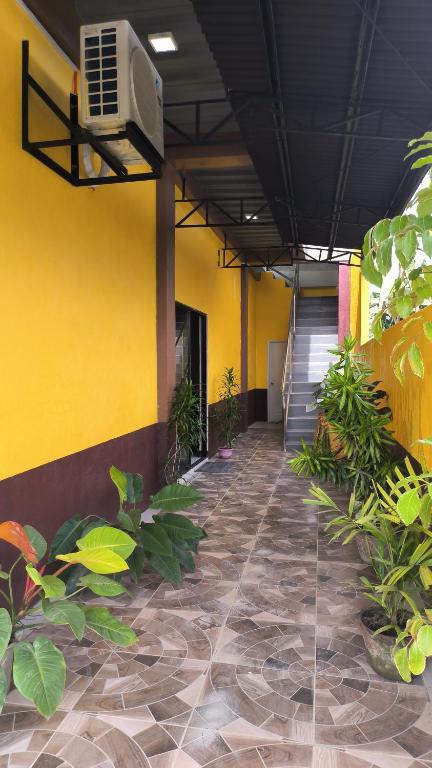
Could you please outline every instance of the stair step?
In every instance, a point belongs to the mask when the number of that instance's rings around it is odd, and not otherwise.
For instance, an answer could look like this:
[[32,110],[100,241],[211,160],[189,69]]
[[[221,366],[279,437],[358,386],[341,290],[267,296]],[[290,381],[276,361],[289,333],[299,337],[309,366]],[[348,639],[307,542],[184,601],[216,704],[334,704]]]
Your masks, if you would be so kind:
[[308,344],[312,343],[327,344],[331,346],[337,345],[338,341],[338,337],[337,333],[330,333],[322,332],[319,328],[312,331],[300,328],[296,330],[295,339],[295,343],[301,343]]
[[307,410],[306,407],[310,405],[310,399],[305,402],[301,404],[293,402],[295,395],[291,395],[289,403],[288,416],[288,422],[291,417],[308,418],[310,417],[316,419],[319,412],[315,407],[313,410]]
[[304,430],[309,431],[314,431],[316,427],[317,420],[316,416],[310,416],[312,418],[292,416],[294,417],[288,416],[287,423],[287,429],[286,434],[288,435],[292,431]]
[[292,395],[299,394],[305,394],[312,395],[318,386],[319,382],[301,381],[297,381],[292,383],[292,387],[291,391]]
[[307,352],[298,352],[294,349],[293,359],[295,363],[305,363],[309,361],[312,363],[330,363],[332,360],[332,356],[325,349],[321,352],[316,352],[311,350]]
[[338,326],[335,324],[324,324],[311,325],[309,321],[300,320],[296,322],[296,328],[295,330],[296,334],[309,334],[313,335],[317,334],[322,335],[333,334],[331,335],[337,334],[338,330]]
[[289,403],[289,409],[291,413],[291,408],[301,407],[305,409],[305,406],[314,403],[313,392],[305,392],[299,393],[291,392]]

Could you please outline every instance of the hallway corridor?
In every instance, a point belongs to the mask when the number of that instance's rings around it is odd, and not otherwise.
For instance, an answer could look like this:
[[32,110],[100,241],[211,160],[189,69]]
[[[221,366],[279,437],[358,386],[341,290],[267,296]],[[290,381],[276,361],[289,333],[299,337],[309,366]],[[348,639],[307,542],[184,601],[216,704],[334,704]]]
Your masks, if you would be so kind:
[[140,645],[117,653],[98,637],[89,635],[86,647],[76,644],[60,626],[56,632],[57,643],[63,644],[70,669],[67,692],[60,711],[46,723],[13,692],[0,718],[0,768],[219,768],[418,768],[432,766],[432,709],[426,684],[407,685],[386,682],[374,674],[366,662],[360,631],[359,612],[366,602],[352,583],[364,569],[354,546],[329,545],[315,510],[302,504],[310,481],[294,477],[287,468],[278,431],[258,424],[237,442],[232,462],[211,460],[195,473],[193,482],[206,497],[190,514],[206,528],[209,537],[201,546],[197,569],[176,588],[149,574],[140,586],[109,604],[137,630]]

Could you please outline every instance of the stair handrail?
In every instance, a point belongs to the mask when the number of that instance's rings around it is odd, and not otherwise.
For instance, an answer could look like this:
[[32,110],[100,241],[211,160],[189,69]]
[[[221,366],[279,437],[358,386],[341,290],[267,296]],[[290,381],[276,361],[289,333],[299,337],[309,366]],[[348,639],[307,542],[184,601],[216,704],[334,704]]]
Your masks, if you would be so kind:
[[284,450],[286,450],[286,440],[288,413],[292,387],[293,359],[293,353],[296,325],[296,311],[297,297],[299,289],[299,264],[295,265],[294,279],[292,283],[292,297],[290,310],[286,352],[282,382],[283,425],[283,438]]

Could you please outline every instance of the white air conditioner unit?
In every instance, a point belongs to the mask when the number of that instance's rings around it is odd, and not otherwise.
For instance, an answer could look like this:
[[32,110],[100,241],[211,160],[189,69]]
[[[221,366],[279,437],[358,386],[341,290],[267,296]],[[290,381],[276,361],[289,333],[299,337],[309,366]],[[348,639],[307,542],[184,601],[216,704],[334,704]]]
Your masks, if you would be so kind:
[[[81,26],[81,63],[82,119],[87,128],[93,133],[100,136],[123,129],[127,121],[135,122],[162,159],[164,155],[162,81],[136,34],[127,20]],[[125,164],[143,163],[143,157],[127,139],[107,142],[107,149]]]

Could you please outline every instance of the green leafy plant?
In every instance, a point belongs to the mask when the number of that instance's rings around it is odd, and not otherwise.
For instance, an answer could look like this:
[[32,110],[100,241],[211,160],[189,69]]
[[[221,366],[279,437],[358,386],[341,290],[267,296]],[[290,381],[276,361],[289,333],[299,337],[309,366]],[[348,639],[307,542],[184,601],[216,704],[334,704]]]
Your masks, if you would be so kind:
[[359,535],[366,536],[372,543],[369,548],[371,576],[361,576],[362,588],[366,596],[379,607],[385,620],[376,628],[375,634],[385,633],[395,636],[392,652],[394,663],[401,677],[409,683],[412,674],[422,674],[428,656],[432,656],[432,612],[429,607],[428,593],[432,584],[432,474],[424,470],[418,474],[407,457],[403,473],[400,468],[396,468],[393,475],[389,475],[384,484],[374,483],[374,489],[366,501],[359,500],[353,492],[350,498],[348,509],[344,510],[319,487],[312,485],[311,498],[305,499],[305,503],[319,506],[336,514],[326,525],[326,529],[332,532],[332,541],[339,539],[344,545]]
[[219,392],[219,401],[217,411],[215,417],[217,421],[222,442],[222,447],[231,448],[237,435],[237,431],[241,413],[239,400],[238,396],[239,392],[239,383],[233,367],[227,367],[224,371]]
[[[203,495],[190,485],[174,483],[163,488],[156,494],[151,497],[151,508],[160,512],[153,515],[153,522],[142,522],[143,480],[141,474],[124,472],[113,466],[110,469],[110,476],[117,489],[119,497],[119,509],[117,515],[118,534],[126,533],[133,538],[136,545],[127,560],[130,578],[137,583],[145,566],[152,568],[164,578],[173,583],[180,583],[182,576],[182,569],[192,573],[195,569],[194,555],[198,550],[199,541],[207,536],[204,529],[196,525],[187,517],[178,513],[201,500]],[[72,543],[79,543],[80,536],[87,531],[92,540],[98,541],[100,526],[107,522],[100,518],[74,516],[64,523],[59,530],[53,543],[53,550],[57,557],[64,548]],[[73,591],[77,578],[81,577],[80,564],[69,576],[68,589]]]
[[[88,606],[79,601],[78,594],[88,589],[96,594],[108,596],[126,591],[121,585],[106,574],[118,574],[128,570],[127,561],[137,546],[128,534],[106,525],[88,533],[76,541],[77,550],[56,555],[54,559],[63,564],[47,574],[45,561],[48,545],[43,536],[31,526],[23,526],[13,521],[0,523],[0,539],[19,550],[19,555],[8,571],[0,571],[0,580],[4,585],[0,592],[6,607],[0,608],[0,712],[11,684],[6,670],[10,669],[14,684],[22,696],[31,701],[42,715],[48,718],[57,710],[63,695],[66,676],[66,666],[63,654],[50,638],[38,633],[41,626],[67,625],[78,641],[83,639],[86,627],[117,646],[126,647],[136,642],[136,633],[110,613],[106,607]],[[67,597],[64,575],[78,563],[83,570],[83,575],[77,582],[75,591]],[[20,568],[25,570],[27,580],[22,599],[15,598],[14,577]]]
[[[369,282],[380,289],[396,258],[398,266],[398,274],[391,287],[388,297],[373,319],[372,330],[374,337],[379,341],[386,326],[386,318],[391,317],[393,321],[403,321],[403,334],[393,348],[391,360],[394,372],[399,381],[403,384],[405,368],[407,363],[414,374],[420,378],[424,377],[424,363],[418,340],[420,334],[432,343],[432,322],[411,315],[432,299],[432,181],[427,187],[419,190],[411,202],[415,209],[415,213],[404,214],[378,221],[366,234],[363,245],[362,273]],[[427,132],[422,137],[409,141],[410,150],[404,159],[419,155],[411,167],[415,169],[432,165],[431,146],[432,132]],[[405,334],[411,326],[418,331],[409,337]]]
[[296,473],[306,473],[341,484],[348,483],[363,498],[367,498],[371,489],[371,477],[382,481],[395,465],[393,450],[394,439],[389,429],[392,414],[386,404],[386,393],[379,389],[379,382],[373,381],[372,371],[365,362],[365,357],[355,351],[357,343],[353,336],[347,336],[340,348],[329,350],[336,358],[336,362],[331,366],[315,394],[316,403],[324,418],[325,429],[321,429],[311,449],[304,450],[288,463]]
[[201,444],[205,439],[201,400],[190,378],[185,377],[176,388],[171,405],[168,426],[171,442],[164,468],[165,479],[168,484],[176,481],[187,467],[191,457],[199,449]]

